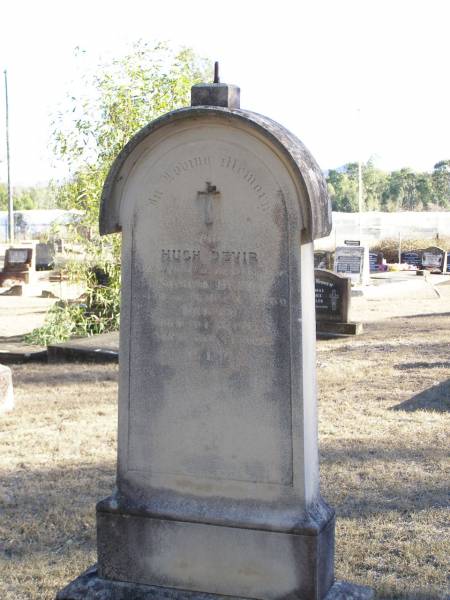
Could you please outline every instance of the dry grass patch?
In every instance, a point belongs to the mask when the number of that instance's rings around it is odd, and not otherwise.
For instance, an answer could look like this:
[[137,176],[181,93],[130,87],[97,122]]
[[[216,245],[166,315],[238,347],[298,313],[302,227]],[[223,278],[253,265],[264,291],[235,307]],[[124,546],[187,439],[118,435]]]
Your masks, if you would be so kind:
[[[337,509],[336,576],[375,586],[378,598],[418,600],[448,598],[448,531],[446,527],[448,492],[448,427],[450,404],[449,362],[450,312],[443,312],[443,298],[426,299],[442,314],[394,318],[366,325],[366,335],[352,340],[321,341],[318,345],[321,464],[321,480],[324,497]],[[17,410],[2,418],[0,436],[0,573],[0,599],[5,600],[52,600],[56,592],[95,560],[95,503],[113,490],[115,469],[117,369],[114,365],[20,365],[13,368]]]

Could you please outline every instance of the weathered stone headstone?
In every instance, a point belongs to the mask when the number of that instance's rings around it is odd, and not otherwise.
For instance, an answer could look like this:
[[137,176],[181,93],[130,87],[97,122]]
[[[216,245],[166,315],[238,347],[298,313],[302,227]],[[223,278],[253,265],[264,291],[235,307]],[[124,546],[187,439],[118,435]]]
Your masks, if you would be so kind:
[[3,270],[0,274],[0,286],[7,280],[29,283],[33,277],[35,270],[35,255],[34,248],[20,248],[7,248],[5,254],[4,266]]
[[417,251],[406,251],[401,253],[401,262],[412,266],[418,268],[420,268],[421,264],[421,253]]
[[369,276],[369,256],[368,247],[347,245],[349,246],[338,246],[335,251],[334,268],[335,273],[349,277],[354,283],[367,283]]
[[315,297],[316,319],[316,329],[318,333],[355,335],[362,333],[362,323],[350,322],[349,318],[351,297],[351,280],[347,277],[338,275],[328,270],[315,269]]
[[[84,598],[89,590],[89,599],[231,598],[323,600],[341,597],[341,585],[334,585],[334,512],[322,499],[319,492],[316,402],[313,240],[330,232],[331,211],[322,172],[301,142],[274,121],[239,108],[237,88],[214,84],[193,88],[193,107],[169,113],[141,130],[116,159],[105,184],[101,210],[100,233],[123,231],[117,491],[97,506],[98,569],[85,573],[57,596],[62,600]],[[371,598],[370,590],[349,584],[347,598]]]
[[423,269],[429,270],[433,272],[445,272],[447,267],[446,261],[447,259],[447,253],[441,248],[433,246],[423,250],[421,254],[421,262]]
[[47,242],[45,243],[40,243],[36,244],[36,270],[42,270],[51,269],[54,264],[56,249],[55,242]]
[[0,364],[0,414],[8,412],[14,410],[14,399],[12,377],[11,369],[8,367]]

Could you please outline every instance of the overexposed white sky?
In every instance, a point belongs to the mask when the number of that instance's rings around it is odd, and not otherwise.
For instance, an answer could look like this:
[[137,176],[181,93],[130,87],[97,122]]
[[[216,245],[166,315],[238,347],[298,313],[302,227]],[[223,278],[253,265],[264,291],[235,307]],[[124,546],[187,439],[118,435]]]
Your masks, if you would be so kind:
[[[102,58],[118,55],[130,44],[140,38],[150,41],[168,40],[175,45],[190,46],[201,55],[220,62],[221,81],[241,86],[241,106],[267,115],[291,129],[310,149],[323,169],[337,167],[347,162],[374,157],[378,167],[390,170],[408,166],[418,170],[431,170],[437,161],[450,158],[450,2],[445,0],[229,0],[222,2],[211,0],[126,0],[4,0],[1,4],[0,68],[8,70],[10,112],[11,172],[13,185],[39,183],[61,175],[64,171],[51,169],[51,116],[63,102],[66,93],[76,89],[81,69],[95,66]],[[0,181],[6,181],[6,150],[3,76],[0,87]],[[78,46],[86,51],[81,60],[73,51]]]

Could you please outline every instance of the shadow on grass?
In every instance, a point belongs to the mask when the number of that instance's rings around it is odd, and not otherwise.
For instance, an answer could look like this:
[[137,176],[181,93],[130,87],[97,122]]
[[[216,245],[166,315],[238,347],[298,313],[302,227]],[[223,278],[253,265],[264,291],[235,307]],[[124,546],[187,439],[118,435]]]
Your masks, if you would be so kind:
[[393,368],[400,370],[408,370],[423,369],[446,368],[450,368],[450,361],[445,361],[425,362],[420,362],[401,363],[393,365]]
[[392,407],[391,410],[412,412],[414,411],[423,410],[443,413],[450,412],[450,379],[426,389],[407,400]]
[[89,382],[104,382],[109,381],[114,382],[118,382],[118,372],[117,365],[107,366],[103,364],[69,363],[61,363],[57,365],[54,364],[43,367],[20,371],[15,372],[15,379],[18,384],[31,385],[41,384],[48,385],[56,384],[60,385],[69,384],[77,384]]

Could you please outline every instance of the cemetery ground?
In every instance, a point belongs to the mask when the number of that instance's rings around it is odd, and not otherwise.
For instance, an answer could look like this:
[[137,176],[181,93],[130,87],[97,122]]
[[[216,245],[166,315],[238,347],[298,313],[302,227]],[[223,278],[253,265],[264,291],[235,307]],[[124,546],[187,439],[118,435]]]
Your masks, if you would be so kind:
[[[434,288],[427,286],[407,297],[369,299],[353,298],[352,319],[364,322],[365,334],[351,338],[318,341],[317,348],[321,485],[326,499],[336,510],[336,577],[373,586],[379,599],[394,598],[416,600],[449,598],[448,579],[448,493],[449,489],[448,434],[450,403],[450,281]],[[95,502],[111,493],[114,483],[117,419],[117,366],[97,364],[31,364],[13,365],[16,410],[0,418],[0,594],[1,600],[54,599],[55,593],[96,560],[95,537]]]

